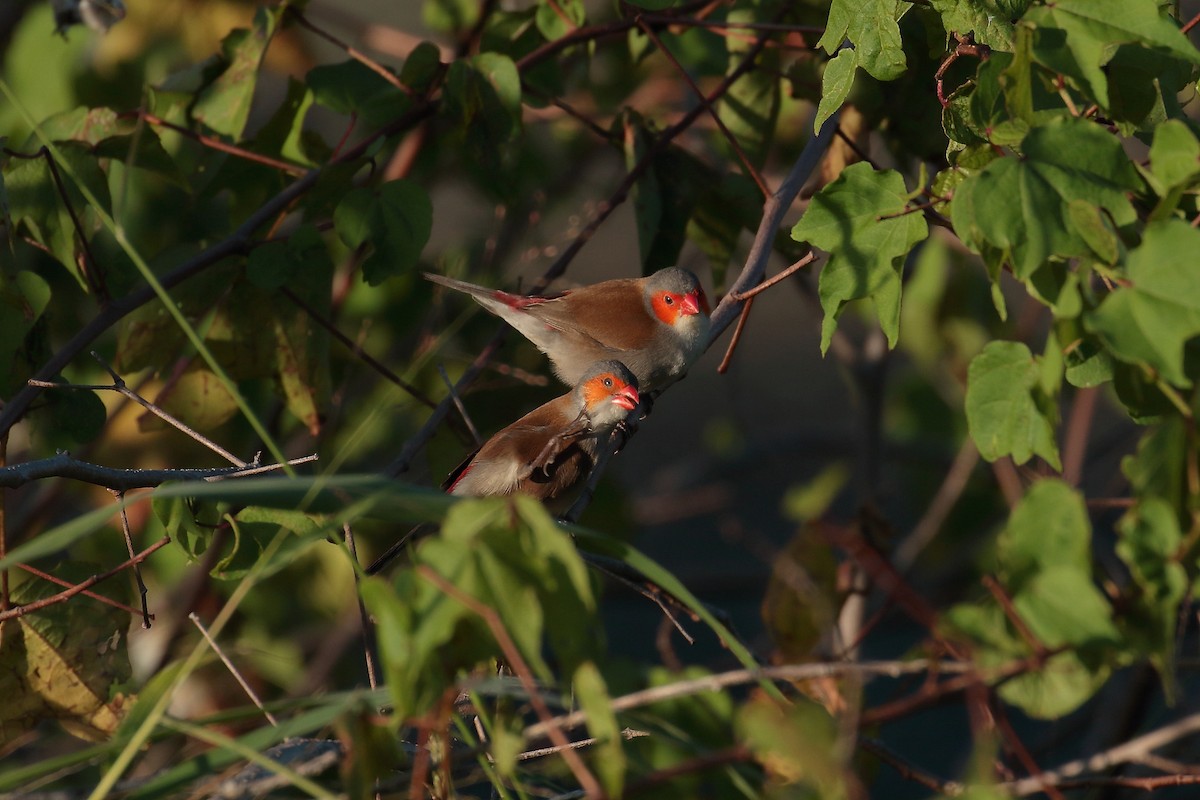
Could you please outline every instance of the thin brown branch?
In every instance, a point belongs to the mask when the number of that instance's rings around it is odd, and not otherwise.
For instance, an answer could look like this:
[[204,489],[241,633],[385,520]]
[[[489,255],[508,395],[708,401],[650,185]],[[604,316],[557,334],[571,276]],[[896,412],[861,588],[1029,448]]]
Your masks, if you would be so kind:
[[293,176],[302,176],[307,172],[306,168],[266,156],[225,142],[217,138],[196,132],[162,119],[144,110],[137,110],[129,113],[155,126],[166,128],[210,149],[229,154],[244,160],[272,168]]
[[78,594],[132,566],[140,563],[157,550],[169,543],[171,537],[165,536],[157,542],[127,561],[108,571],[93,576],[60,593],[25,604],[12,606],[0,613],[0,622],[19,617],[65,601]]
[[[85,589],[81,594],[132,615],[137,615],[141,612],[136,608],[98,593]],[[16,567],[36,577],[66,588],[72,588],[73,584],[69,581],[57,577],[27,564],[17,564]],[[150,620],[154,619],[156,615],[150,614]],[[4,554],[0,553],[0,558]]]
[[774,194],[765,203],[761,220],[745,264],[725,296],[713,311],[709,346],[718,338],[740,312],[740,301],[736,297],[762,281],[776,234],[784,216],[803,185],[822,160],[838,123],[840,110],[827,120],[822,128],[807,143],[786,177]]
[[770,191],[759,172],[750,161],[737,139],[729,129],[714,108],[708,103],[705,96],[688,71],[665,45],[642,14],[635,18],[639,26],[659,50],[670,62],[696,95],[721,133],[730,145],[746,173],[757,185],[764,199],[770,196]]
[[[159,278],[161,289],[168,290],[197,275],[228,257],[245,254],[251,248],[254,233],[299,197],[309,191],[327,170],[360,157],[377,141],[410,128],[434,113],[435,104],[427,102],[418,105],[344,152],[321,168],[311,170],[286,187],[248,216],[242,224],[226,237]],[[32,376],[35,380],[50,381],[81,352],[119,321],[157,296],[156,289],[146,283],[105,306],[64,345]],[[41,390],[39,386],[26,385],[7,402],[0,414],[0,436],[4,435],[22,417]]]
[[284,285],[279,291],[348,349],[383,377],[429,408],[435,408],[437,404],[418,388],[406,381],[385,365],[363,349],[332,322]]
[[959,450],[936,493],[919,521],[893,554],[892,562],[900,572],[904,573],[914,564],[921,551],[934,539],[968,484],[970,477],[979,461],[980,455],[973,441],[969,436],[964,438]]
[[365,667],[367,672],[368,682],[371,689],[378,689],[378,671],[375,661],[376,641],[374,624],[363,600],[359,585],[361,581],[358,567],[360,563],[352,528],[349,522],[343,524],[343,534],[345,538],[346,544],[354,563],[353,576],[363,641]]
[[1200,22],[1200,14],[1197,14],[1181,27],[1181,33],[1186,34]]
[[753,760],[753,755],[749,749],[743,745],[735,745],[724,749],[712,751],[677,763],[651,773],[628,785],[623,796],[630,797],[656,790],[680,777],[734,764]]
[[[135,556],[128,516],[126,505],[122,502],[124,498],[124,491],[112,490],[112,493],[117,501],[122,523],[122,530],[129,558],[132,560]],[[149,612],[147,603],[148,591],[140,570],[140,565],[135,563],[132,568],[139,592],[143,622],[142,628],[148,630],[151,626],[151,616]]]
[[725,374],[730,366],[734,352],[739,344],[750,315],[756,292],[744,294],[745,301],[740,312],[737,324],[725,354],[717,369],[718,374]]
[[28,159],[41,158],[45,160],[58,194],[70,218],[77,238],[86,260],[81,269],[84,279],[93,293],[105,304],[109,302],[111,298],[100,267],[91,250],[90,243],[77,212],[71,202],[67,189],[52,155],[46,146],[41,146],[35,154],[26,154],[0,147],[1,151],[15,158]]
[[783,281],[802,268],[812,263],[816,258],[816,252],[811,251],[776,275],[766,280],[754,287],[745,291],[730,293],[734,300],[739,301],[747,300]]
[[414,93],[412,89],[406,85],[391,71],[356,48],[339,39],[313,23],[295,6],[288,6],[285,11],[291,18],[301,26],[340,49],[352,58],[365,66],[388,83],[411,97]]
[[1080,388],[1075,394],[1072,404],[1063,443],[1063,480],[1073,486],[1078,486],[1082,478],[1083,468],[1086,458],[1089,433],[1094,417],[1099,391],[1098,387]]
[[266,709],[257,694],[223,651],[200,620],[199,616],[194,612],[190,612],[188,617],[199,631],[206,641],[257,708],[261,711],[272,726],[277,727],[279,723],[272,713]]
[[[417,568],[417,573],[449,597],[459,602],[481,618],[485,622],[509,664],[520,681],[536,714],[543,723],[549,723],[553,716],[535,683],[529,666],[496,611],[455,586],[429,567],[420,564]],[[598,781],[587,766],[573,749],[560,728],[550,728],[546,731],[554,745],[562,748],[561,755],[589,798],[602,798],[606,796]]]
[[[1017,732],[1010,723],[1002,702],[993,695],[989,699],[988,708],[1003,738],[1005,745],[1014,753],[1026,772],[1035,777],[1042,775],[1043,771],[1037,763]],[[1047,785],[1044,790],[1051,800],[1065,800],[1061,792],[1055,787]]]
[[985,575],[981,578],[983,584],[993,596],[1002,608],[1006,616],[1024,642],[1034,653],[1039,658],[1044,658],[1048,652],[1048,648],[1036,636],[1031,630],[1017,611],[1010,597],[993,575]]
[[944,781],[911,765],[880,741],[863,737],[859,739],[859,744],[865,750],[871,753],[890,766],[903,778],[914,782],[947,796],[954,797],[962,795],[967,789],[965,785],[955,781]]
[[225,449],[166,412],[161,408],[145,399],[139,394],[128,388],[122,377],[94,349],[91,354],[95,360],[103,366],[113,380],[113,384],[109,389],[117,392],[140,405],[152,414],[227,460],[236,466],[243,467],[247,466],[246,462],[238,458]]

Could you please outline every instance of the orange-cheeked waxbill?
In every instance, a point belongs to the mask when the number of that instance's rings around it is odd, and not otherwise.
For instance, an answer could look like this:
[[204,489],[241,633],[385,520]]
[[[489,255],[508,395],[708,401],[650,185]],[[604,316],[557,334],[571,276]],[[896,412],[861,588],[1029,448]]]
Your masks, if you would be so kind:
[[505,320],[548,356],[557,375],[567,385],[576,385],[592,363],[602,360],[620,360],[634,374],[643,393],[658,392],[681,378],[705,350],[710,328],[708,301],[694,273],[678,268],[666,268],[644,278],[611,280],[546,296],[521,296],[427,273],[428,280],[471,295],[484,308]]
[[[535,409],[494,435],[449,475],[442,488],[450,494],[460,496],[505,496],[517,493],[531,495],[556,510],[566,510],[571,499],[571,490],[582,484],[594,466],[600,444],[639,407],[638,379],[620,361],[608,360],[591,364],[582,374],[572,391]],[[419,525],[378,557],[365,571],[374,574],[394,559],[415,536],[433,528]]]

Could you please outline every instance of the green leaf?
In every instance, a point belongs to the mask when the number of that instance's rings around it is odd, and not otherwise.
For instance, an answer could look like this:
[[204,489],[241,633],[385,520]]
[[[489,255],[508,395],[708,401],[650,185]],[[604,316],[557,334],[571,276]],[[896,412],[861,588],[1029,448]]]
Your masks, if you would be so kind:
[[270,9],[261,6],[256,13],[252,30],[236,29],[222,41],[223,73],[200,93],[192,110],[193,117],[214,131],[234,139],[240,139],[250,115],[260,65],[286,6]]
[[588,661],[583,663],[576,669],[572,683],[576,699],[587,714],[589,734],[596,739],[594,764],[605,790],[610,796],[619,797],[623,788],[626,765],[621,732],[604,679],[594,663]]
[[1066,646],[1101,650],[1114,646],[1121,638],[1112,620],[1112,607],[1092,581],[1089,564],[1082,571],[1078,565],[1047,565],[1045,569],[1032,576],[1022,589],[1013,595],[1013,604],[1018,614],[1039,641],[1051,649]]
[[1188,574],[1177,558],[1184,540],[1174,508],[1161,498],[1151,497],[1141,501],[1123,517],[1117,527],[1121,537],[1116,546],[1116,552],[1129,568],[1137,588],[1132,619],[1128,620],[1130,637],[1140,642],[1159,672],[1169,697],[1175,694],[1174,662],[1179,606],[1188,590]]
[[1126,272],[1131,285],[1114,289],[1085,321],[1089,329],[1097,333],[1117,358],[1128,363],[1149,365],[1171,384],[1183,387],[1191,386],[1191,380],[1184,370],[1184,344],[1200,332],[1200,273],[1194,268],[1193,257],[1200,245],[1200,232],[1179,219],[1152,223],[1146,227],[1142,243],[1129,254]]
[[[781,103],[781,83],[779,79],[779,49],[768,48],[760,52],[754,69],[738,78],[722,98],[718,107],[718,115],[744,152],[753,166],[761,167],[772,142]],[[727,39],[728,58],[727,74],[739,68],[754,45],[753,40],[732,38]],[[752,9],[730,10],[727,18],[730,23],[758,21],[760,11]]]
[[824,34],[817,44],[832,56],[847,38],[855,48],[857,64],[878,80],[889,81],[899,77],[908,67],[902,44],[898,20],[911,5],[901,0],[833,0]]
[[814,122],[814,128],[818,133],[825,123],[842,105],[850,93],[859,64],[858,50],[843,47],[825,66],[822,75],[822,85],[821,96]]
[[0,396],[9,397],[29,376],[39,360],[31,350],[33,344],[25,339],[46,310],[51,298],[51,289],[48,283],[34,272],[23,270],[11,276],[0,270]]
[[[781,784],[801,784],[809,788],[815,797],[834,799],[849,797],[836,725],[826,711],[808,699],[802,699],[793,705],[785,706],[765,697],[758,697],[740,708],[736,721],[737,737],[746,745],[775,781]],[[811,795],[806,792],[794,796],[806,797]]]
[[1022,142],[1023,158],[1000,158],[957,186],[951,207],[953,225],[960,238],[979,253],[986,243],[1000,249],[1011,263],[1016,277],[1025,279],[1052,257],[1066,258],[1088,254],[1092,249],[1071,219],[1071,201],[1081,200],[1109,211],[1118,227],[1132,222],[1136,216],[1125,192],[1136,189],[1140,182],[1119,141],[1100,127],[1087,121],[1070,119],[1034,128]]
[[[64,389],[45,392],[30,417],[36,431],[47,439],[47,444],[57,447],[69,448],[92,441],[101,434],[107,421],[107,409],[95,391]],[[56,376],[55,383],[67,383],[61,376]]]
[[507,56],[497,53],[482,53],[469,59],[454,61],[450,66],[444,89],[447,114],[458,123],[460,130],[480,128],[478,134],[502,142],[519,129],[521,100],[520,77],[513,61]]
[[1155,129],[1153,141],[1150,150],[1150,170],[1153,177],[1159,183],[1155,190],[1162,196],[1168,190],[1193,184],[1200,175],[1200,144],[1192,130],[1183,120],[1168,120]]
[[1161,424],[1151,428],[1143,435],[1134,454],[1125,456],[1121,463],[1121,470],[1128,480],[1133,494],[1143,501],[1153,498],[1163,500],[1172,508],[1181,509],[1181,516],[1176,525],[1190,518],[1190,512],[1184,511],[1186,494],[1185,472],[1189,457],[1188,435],[1183,420],[1174,415]]
[[995,50],[1011,51],[1013,46],[1014,24],[1025,12],[1032,0],[930,0],[929,5],[941,18],[942,26],[947,33],[956,33],[961,37],[970,32],[975,42],[987,45]]
[[928,227],[921,213],[905,213],[909,197],[900,173],[890,170],[876,172],[868,163],[858,163],[846,168],[837,179],[814,196],[804,216],[792,229],[792,239],[808,242],[829,252],[830,256],[820,275],[819,294],[825,315],[822,327],[822,354],[826,351],[845,305],[850,300],[869,297],[875,302],[877,316],[891,346],[895,345],[899,325],[903,260],[910,250],[928,235]]
[[410,52],[403,65],[400,76],[401,82],[413,91],[422,93],[428,90],[443,68],[438,47],[430,41],[423,41]]
[[1001,576],[1009,590],[1020,591],[1033,576],[1054,566],[1064,566],[1081,573],[1091,573],[1091,528],[1084,500],[1077,491],[1059,479],[1043,479],[1034,483],[1011,514],[1008,523],[998,539],[996,556]]
[[1158,50],[1194,64],[1200,64],[1200,54],[1155,0],[1057,0],[1053,3],[1031,7],[1021,22],[1035,27],[1034,58],[1051,69],[1073,78],[1082,89],[1106,110],[1110,105],[1109,82],[1105,70],[1120,44],[1135,43],[1143,47]]
[[544,636],[566,675],[593,655],[598,643],[595,628],[589,623],[596,611],[587,572],[569,536],[558,526],[538,502],[526,496],[462,501],[446,517],[441,536],[428,538],[414,553],[414,565],[401,569],[391,590],[375,579],[364,582],[363,598],[377,618],[381,653],[399,718],[421,713],[435,703],[458,670],[471,668],[500,653],[489,629],[479,615],[417,573],[417,567],[432,570],[463,593],[492,609],[535,674],[543,681],[553,680],[541,647]]
[[539,0],[535,15],[535,22],[539,32],[549,41],[560,39],[583,24],[586,19],[586,10],[581,0]]
[[241,509],[230,522],[235,547],[215,562],[210,572],[213,577],[223,580],[239,580],[244,578],[261,557],[268,544],[282,533],[290,534],[273,553],[270,563],[256,574],[262,579],[285,568],[306,551],[313,542],[325,542],[329,535],[340,530],[340,524],[318,516],[292,510],[252,507]]
[[707,258],[713,273],[714,286],[722,287],[742,230],[753,230],[759,220],[755,209],[761,208],[762,196],[754,182],[746,176],[739,173],[727,173],[719,178],[705,181],[697,190],[693,212],[686,228],[686,236]]
[[[0,691],[7,700],[0,707],[0,742],[6,746],[47,719],[57,719],[75,735],[93,742],[112,735],[132,698],[124,695],[120,688],[130,680],[131,672],[126,643],[121,640],[128,629],[128,616],[108,605],[71,602],[55,604],[5,624],[0,635]],[[16,583],[10,596],[13,604],[27,604],[55,594],[61,588],[46,581],[29,579]],[[74,564],[61,577],[82,581],[95,571],[83,564]]]
[[[74,276],[85,291],[90,287],[79,267],[79,236],[90,237],[96,226],[95,217],[90,211],[88,204],[63,165],[57,167],[67,197],[61,194],[45,158],[39,157],[30,159],[14,159],[6,170],[5,181],[13,224],[24,226],[35,240],[45,246],[58,261]],[[82,142],[66,141],[57,143],[57,147],[71,173],[78,177],[102,206],[105,212],[111,213],[111,199],[107,180],[89,146]],[[65,202],[69,202],[84,230],[78,231]]]
[[1026,714],[1035,719],[1056,720],[1070,713],[1092,698],[1108,679],[1112,669],[1106,665],[1089,664],[1073,651],[1068,650],[1052,657],[1037,671],[1019,675],[1003,683],[997,691],[1003,700],[1018,707]]
[[410,104],[406,93],[358,60],[351,59],[338,64],[320,65],[309,71],[306,81],[315,102],[344,115],[356,115],[370,126],[379,126],[399,115]]
[[334,224],[339,237],[352,249],[369,244],[373,253],[363,262],[363,277],[371,285],[377,285],[389,278],[409,272],[415,268],[432,229],[432,207],[427,194],[418,184],[405,180],[396,180],[384,184],[376,190],[364,188],[352,191],[345,196],[334,212]]
[[1025,345],[1019,342],[993,341],[970,363],[965,405],[970,434],[985,459],[992,461],[1009,454],[1017,464],[1023,464],[1034,455],[1039,455],[1057,469],[1061,469],[1055,434],[1058,418],[1055,402],[1042,385],[1039,359],[1035,359]]

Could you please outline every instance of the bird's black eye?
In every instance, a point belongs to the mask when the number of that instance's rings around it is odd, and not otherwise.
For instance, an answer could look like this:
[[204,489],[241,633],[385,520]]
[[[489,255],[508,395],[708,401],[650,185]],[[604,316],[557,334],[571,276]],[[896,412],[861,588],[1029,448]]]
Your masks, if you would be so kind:
[[664,294],[664,302],[668,305],[672,305],[674,302],[674,297],[670,294]]
[[605,386],[609,388],[613,387],[613,381],[611,377],[608,377],[603,380]]

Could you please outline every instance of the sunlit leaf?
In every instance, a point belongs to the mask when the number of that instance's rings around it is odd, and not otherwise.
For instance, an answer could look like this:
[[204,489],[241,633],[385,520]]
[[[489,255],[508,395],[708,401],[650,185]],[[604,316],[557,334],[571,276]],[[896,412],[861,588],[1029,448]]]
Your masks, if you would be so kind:
[[890,346],[895,346],[899,326],[903,259],[914,246],[928,235],[928,226],[921,214],[906,212],[908,197],[902,176],[894,171],[876,171],[866,162],[847,167],[841,175],[813,198],[804,216],[792,229],[792,238],[826,250],[830,256],[820,275],[819,292],[824,315],[821,348],[823,353],[827,350],[845,304],[854,299],[869,297],[874,301],[876,313]]

